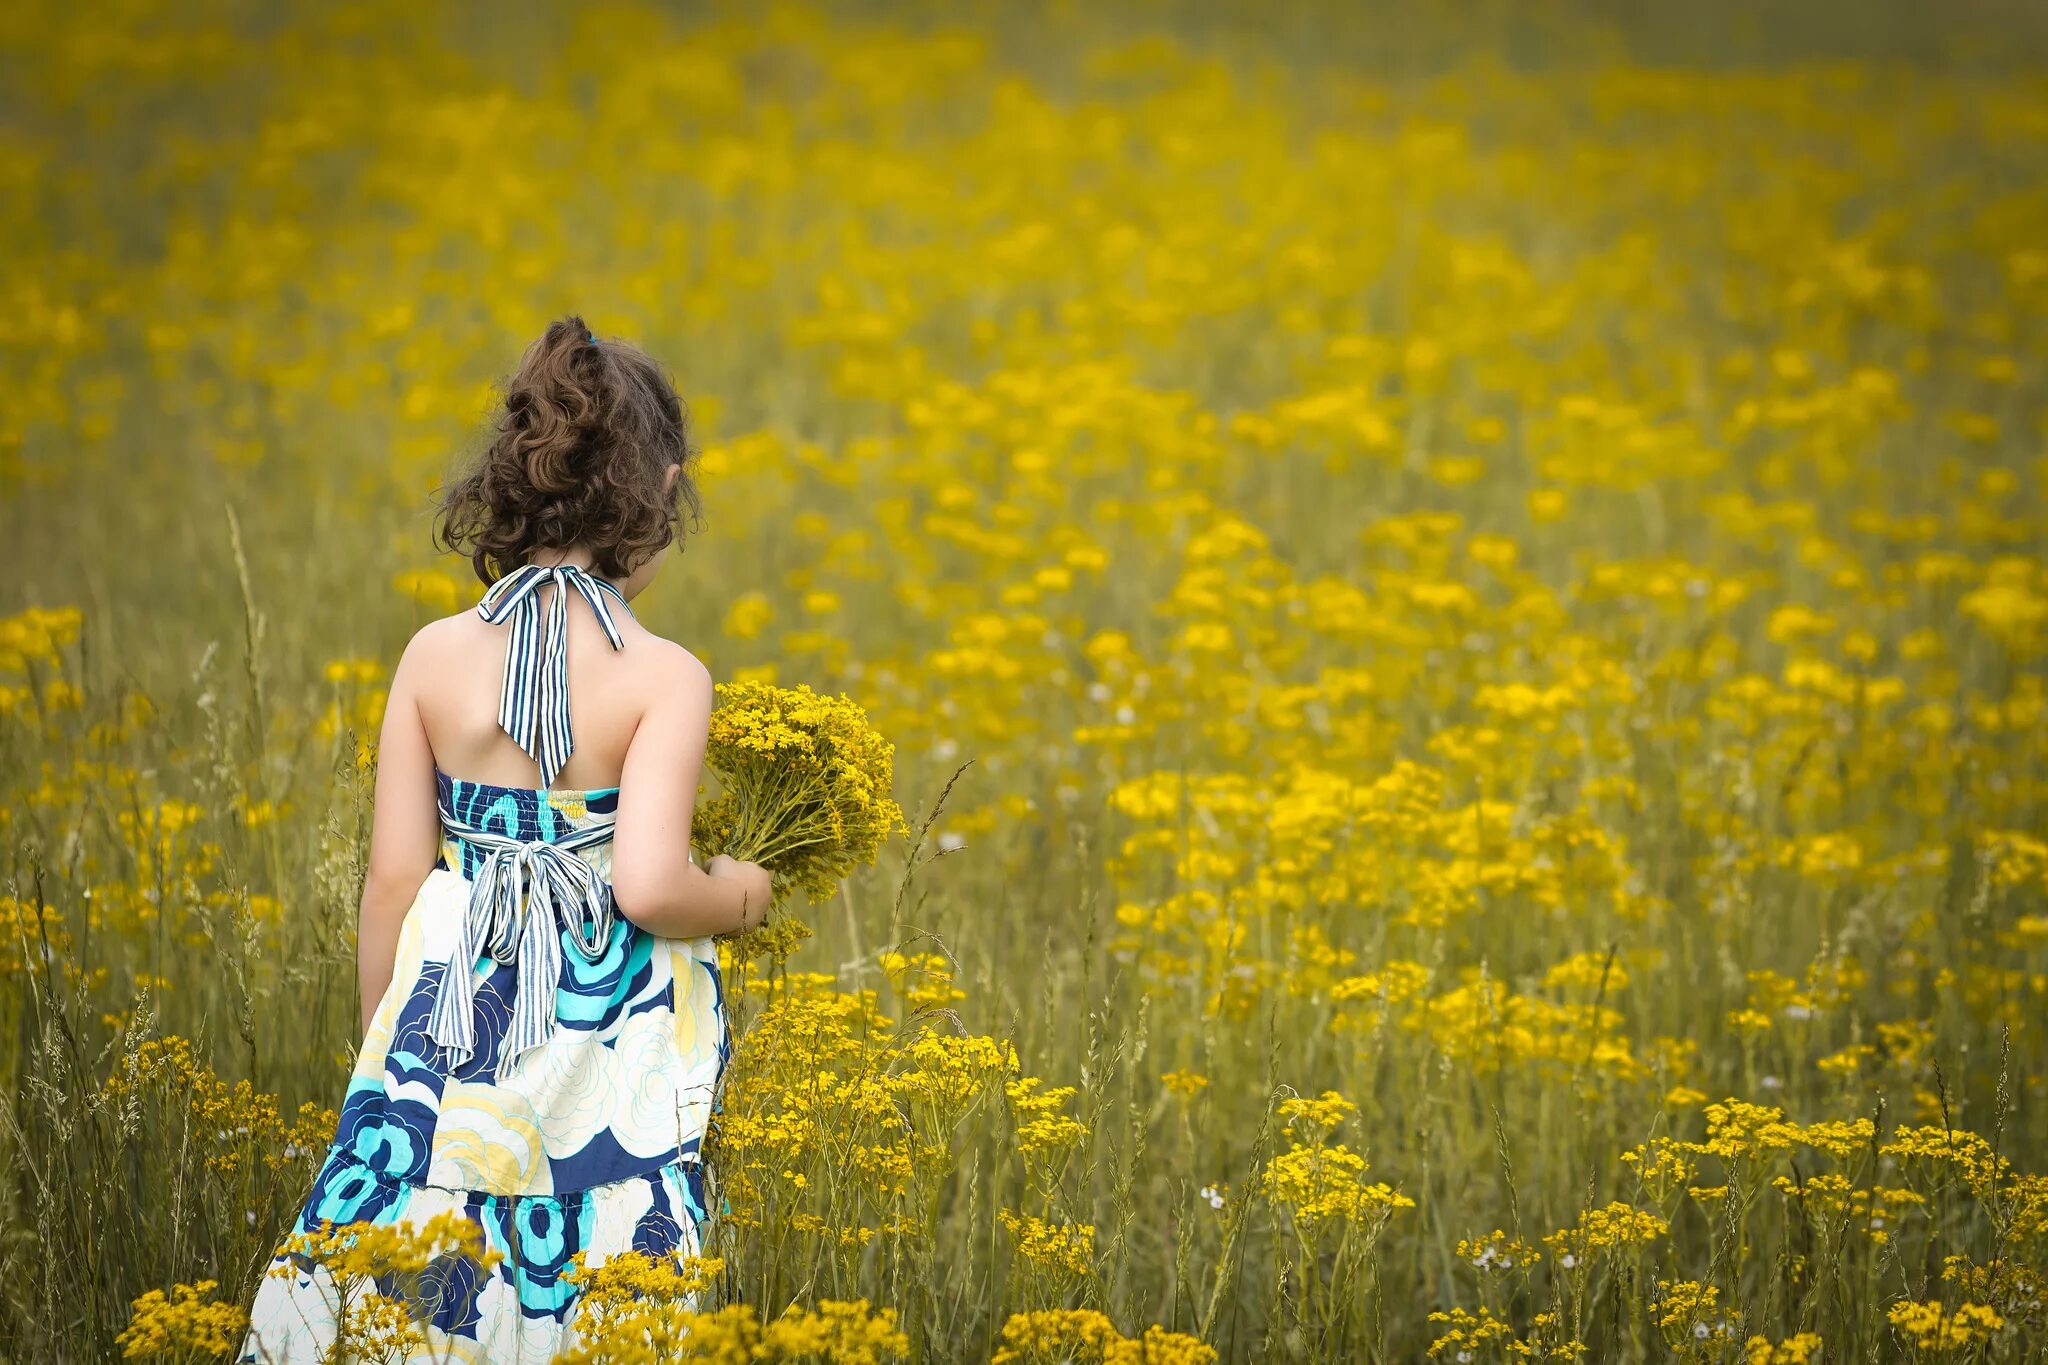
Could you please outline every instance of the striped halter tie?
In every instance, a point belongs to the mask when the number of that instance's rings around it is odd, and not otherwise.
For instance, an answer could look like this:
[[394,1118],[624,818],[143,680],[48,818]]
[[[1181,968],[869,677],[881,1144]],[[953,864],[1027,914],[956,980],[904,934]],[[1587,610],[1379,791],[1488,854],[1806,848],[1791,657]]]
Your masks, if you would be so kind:
[[[487,589],[476,610],[490,624],[511,620],[499,714],[500,727],[539,765],[542,788],[550,787],[573,750],[567,668],[567,607],[572,587],[589,605],[614,650],[623,649],[624,640],[610,612],[606,594],[625,607],[625,599],[615,586],[581,569],[578,565],[526,565],[501,578]],[[556,589],[545,609],[539,600],[539,588],[552,582]]]
[[609,841],[614,828],[608,823],[577,830],[554,842],[521,840],[465,822],[443,803],[439,813],[446,831],[486,851],[473,882],[458,945],[440,982],[428,1022],[429,1037],[448,1052],[457,1069],[474,1055],[475,963],[485,954],[498,963],[516,965],[516,985],[510,1018],[495,1069],[499,1080],[509,1075],[521,1054],[550,1040],[557,1028],[555,997],[563,958],[560,928],[567,928],[570,945],[587,963],[597,960],[607,950],[616,917],[610,886],[576,851]]

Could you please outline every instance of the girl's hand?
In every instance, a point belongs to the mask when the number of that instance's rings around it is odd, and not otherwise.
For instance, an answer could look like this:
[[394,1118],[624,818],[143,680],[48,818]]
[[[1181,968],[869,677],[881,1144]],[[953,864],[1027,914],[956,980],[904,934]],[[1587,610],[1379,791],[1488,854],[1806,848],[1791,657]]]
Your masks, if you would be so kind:
[[768,869],[761,865],[720,854],[713,857],[705,866],[705,872],[712,877],[737,883],[743,892],[745,908],[742,922],[734,932],[742,932],[756,927],[765,919],[773,899],[772,877]]

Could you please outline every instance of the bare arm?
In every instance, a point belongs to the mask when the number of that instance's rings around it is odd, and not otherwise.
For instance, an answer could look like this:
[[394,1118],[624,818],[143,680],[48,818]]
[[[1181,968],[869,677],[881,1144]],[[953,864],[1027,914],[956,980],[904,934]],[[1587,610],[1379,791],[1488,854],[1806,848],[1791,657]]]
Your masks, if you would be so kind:
[[662,937],[691,938],[734,932],[757,925],[768,911],[771,891],[767,872],[754,864],[717,857],[704,869],[689,859],[694,806],[704,758],[714,694],[710,676],[699,661],[677,647],[633,736],[623,765],[613,842],[612,883],[617,909],[632,923]]
[[379,741],[369,863],[359,911],[358,961],[362,1016],[365,1028],[392,979],[398,938],[404,917],[438,857],[439,828],[432,755],[418,708],[416,675],[421,667],[417,636],[394,670]]

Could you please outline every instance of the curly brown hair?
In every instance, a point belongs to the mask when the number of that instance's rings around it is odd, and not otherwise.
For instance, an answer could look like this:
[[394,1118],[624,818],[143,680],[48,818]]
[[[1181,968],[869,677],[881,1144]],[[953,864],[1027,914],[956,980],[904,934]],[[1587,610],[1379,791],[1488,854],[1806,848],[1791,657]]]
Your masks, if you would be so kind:
[[[554,322],[528,349],[505,387],[503,408],[489,445],[473,466],[443,493],[437,515],[436,544],[469,556],[479,578],[487,584],[525,564],[542,548],[587,547],[594,571],[603,578],[620,578],[674,541],[686,515],[693,523],[700,512],[685,408],[660,365],[626,341],[596,338],[578,316]],[[682,467],[672,486],[664,487],[670,465]]]

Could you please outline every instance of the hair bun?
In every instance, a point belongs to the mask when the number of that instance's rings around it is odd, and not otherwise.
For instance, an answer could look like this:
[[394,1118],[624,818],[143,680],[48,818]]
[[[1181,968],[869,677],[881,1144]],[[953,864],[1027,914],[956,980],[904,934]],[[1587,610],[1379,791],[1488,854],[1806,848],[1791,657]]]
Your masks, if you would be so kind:
[[607,399],[605,377],[591,362],[602,359],[602,352],[589,339],[591,332],[581,317],[572,315],[551,324],[508,385],[506,407],[525,439],[519,444],[526,482],[539,494],[563,494],[573,489],[585,476],[599,445]]

